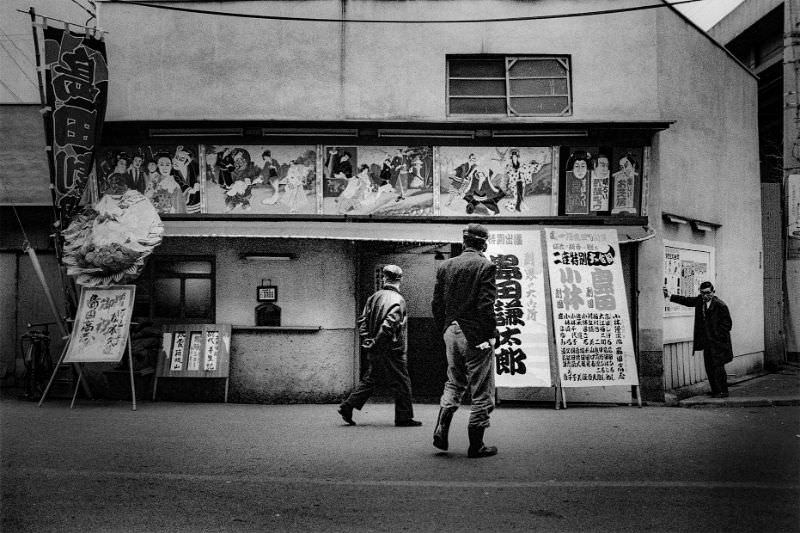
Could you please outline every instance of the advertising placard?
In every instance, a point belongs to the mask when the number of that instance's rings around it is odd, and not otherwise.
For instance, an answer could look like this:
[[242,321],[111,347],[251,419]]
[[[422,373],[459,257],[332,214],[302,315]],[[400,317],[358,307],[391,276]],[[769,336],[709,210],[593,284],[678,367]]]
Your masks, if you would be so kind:
[[135,293],[135,285],[119,285],[106,287],[82,287],[78,308],[67,352],[64,359],[66,363],[89,362],[119,362],[124,354],[127,343]]
[[610,229],[546,228],[547,255],[552,303],[551,309],[554,325],[556,354],[561,387],[586,387],[628,385],[638,385],[638,379],[618,240],[616,231]]
[[497,297],[495,307],[498,329],[500,333],[500,342],[495,348],[495,384],[500,387],[550,387],[552,383],[550,365],[548,331],[549,333],[543,266],[541,232],[537,230],[490,232],[486,255],[496,266]]

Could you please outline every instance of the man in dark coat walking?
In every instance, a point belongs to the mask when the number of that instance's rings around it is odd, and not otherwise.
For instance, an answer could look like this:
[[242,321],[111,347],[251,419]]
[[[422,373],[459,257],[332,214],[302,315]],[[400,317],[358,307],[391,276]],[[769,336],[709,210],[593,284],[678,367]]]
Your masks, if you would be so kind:
[[497,334],[494,306],[497,292],[495,279],[496,265],[483,255],[489,235],[487,229],[479,224],[470,224],[463,231],[464,250],[462,254],[444,261],[437,269],[432,308],[435,326],[443,334],[448,365],[447,374],[448,378],[440,401],[440,409],[433,438],[433,446],[443,450],[448,450],[448,432],[453,415],[460,405],[461,398],[466,389],[470,389],[472,401],[468,427],[469,444],[468,457],[473,458],[487,457],[497,454],[497,447],[484,445],[483,435],[489,425],[490,415],[494,408],[495,387],[493,358]]
[[688,297],[677,295],[670,295],[667,289],[663,288],[664,296],[672,302],[695,309],[693,340],[693,351],[702,350],[706,372],[710,383],[712,397],[728,397],[727,375],[724,366],[733,359],[732,347],[730,333],[733,325],[727,305],[714,294],[714,288],[711,282],[705,280],[699,287],[700,295],[695,297]]
[[401,267],[394,265],[386,265],[382,270],[384,286],[369,298],[358,321],[361,346],[367,353],[368,366],[363,377],[338,410],[344,421],[351,425],[356,425],[352,417],[354,408],[360,410],[381,382],[386,381],[393,389],[395,400],[395,426],[410,427],[422,426],[421,422],[413,419],[413,413],[411,383],[407,367],[407,317],[406,302],[398,290],[402,276]]

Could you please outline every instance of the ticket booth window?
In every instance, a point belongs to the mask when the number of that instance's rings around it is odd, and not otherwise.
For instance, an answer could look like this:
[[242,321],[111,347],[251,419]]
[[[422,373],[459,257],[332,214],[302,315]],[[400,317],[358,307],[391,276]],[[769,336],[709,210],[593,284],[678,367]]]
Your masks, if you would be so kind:
[[136,301],[134,315],[139,318],[161,323],[213,323],[215,319],[215,282],[214,259],[210,257],[199,258],[195,257],[188,258],[166,257],[151,257],[145,270],[137,282]]

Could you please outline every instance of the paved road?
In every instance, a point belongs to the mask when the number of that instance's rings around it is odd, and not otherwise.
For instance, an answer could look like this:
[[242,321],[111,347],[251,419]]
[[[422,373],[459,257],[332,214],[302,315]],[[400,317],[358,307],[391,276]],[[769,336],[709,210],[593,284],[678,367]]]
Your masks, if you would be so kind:
[[114,531],[500,531],[800,531],[800,406],[747,408],[577,407],[557,411],[548,406],[501,406],[496,412],[486,441],[501,448],[496,458],[466,459],[466,412],[456,413],[450,453],[439,452],[429,444],[437,409],[434,405],[416,405],[422,428],[394,428],[391,404],[369,404],[356,415],[357,427],[343,426],[334,405],[295,405],[273,406],[141,402],[134,413],[127,402],[80,401],[73,411],[65,400],[48,400],[43,407],[7,398],[0,401],[2,484],[2,531]]

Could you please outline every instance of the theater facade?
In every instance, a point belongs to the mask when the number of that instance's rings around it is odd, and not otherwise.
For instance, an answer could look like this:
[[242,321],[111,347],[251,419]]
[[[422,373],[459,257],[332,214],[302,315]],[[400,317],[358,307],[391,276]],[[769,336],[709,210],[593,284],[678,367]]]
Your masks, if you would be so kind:
[[[645,401],[664,402],[705,381],[701,359],[691,354],[692,315],[665,302],[661,288],[691,296],[701,281],[709,278],[732,310],[734,358],[727,371],[740,377],[763,367],[762,270],[755,77],[722,47],[667,4],[653,9],[620,9],[620,2],[592,2],[593,13],[567,17],[582,6],[550,0],[535,3],[450,1],[393,2],[324,0],[296,2],[167,2],[145,5],[98,1],[98,20],[106,35],[109,63],[109,96],[101,148],[97,156],[97,194],[123,176],[152,202],[164,220],[165,237],[137,284],[136,318],[158,324],[231,324],[230,399],[242,402],[335,402],[357,381],[361,364],[354,322],[384,263],[398,263],[405,272],[402,289],[409,304],[409,366],[416,397],[435,400],[445,379],[443,348],[429,309],[437,263],[458,252],[462,226],[477,220],[497,234],[548,228],[613,230],[617,236],[641,394]],[[632,398],[629,387],[588,387],[570,390],[571,401],[626,402]],[[552,399],[551,390],[500,389],[501,399]],[[647,3],[631,0],[621,8],[638,8]]]

